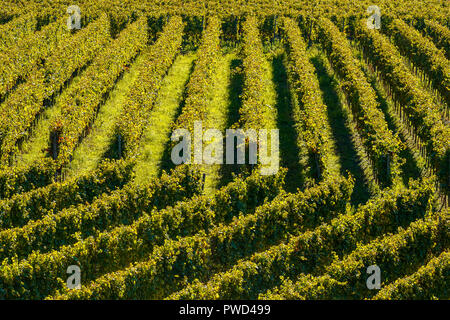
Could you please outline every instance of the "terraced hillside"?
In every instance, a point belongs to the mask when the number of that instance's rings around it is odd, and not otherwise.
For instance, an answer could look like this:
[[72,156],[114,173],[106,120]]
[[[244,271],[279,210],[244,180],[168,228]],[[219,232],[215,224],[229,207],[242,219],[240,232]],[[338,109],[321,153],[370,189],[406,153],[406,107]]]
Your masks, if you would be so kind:
[[[381,29],[370,29],[367,23],[369,2],[337,1],[306,2],[290,1],[156,1],[80,0],[81,29],[67,30],[69,1],[9,1],[0,10],[0,299],[450,299],[450,208],[450,125],[449,121],[450,83],[450,7],[447,1],[380,1]],[[170,138],[177,129],[195,130],[200,120],[204,129],[224,135],[227,129],[278,130],[279,148],[275,155],[281,168],[272,174],[263,174],[266,164],[259,148],[258,161],[252,164],[190,163],[175,165],[171,156],[176,143]],[[367,268],[376,265],[381,273],[381,288],[369,290]],[[73,290],[67,284],[69,266],[79,266],[82,286]],[[208,143],[226,147],[226,140]],[[245,150],[253,147],[248,139]]]

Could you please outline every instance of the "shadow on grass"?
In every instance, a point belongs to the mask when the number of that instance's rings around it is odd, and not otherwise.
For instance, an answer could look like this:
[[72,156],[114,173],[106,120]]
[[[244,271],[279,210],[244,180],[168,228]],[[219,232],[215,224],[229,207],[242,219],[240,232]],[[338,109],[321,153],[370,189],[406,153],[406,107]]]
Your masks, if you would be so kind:
[[[231,70],[230,77],[231,77],[228,88],[229,94],[229,99],[230,103],[227,109],[228,110],[226,126],[227,129],[231,128],[238,122],[240,117],[239,112],[242,105],[241,95],[243,91],[244,81],[244,76],[242,71],[243,63],[241,59],[237,58],[232,60],[230,66]],[[221,167],[219,172],[220,178],[221,176],[218,186],[219,188],[224,186],[228,184],[233,178],[233,174],[240,174],[240,165],[231,165],[225,163],[225,153],[224,155],[224,163]],[[223,145],[224,150],[226,150],[226,144],[224,138]],[[236,157],[236,151],[235,153],[235,159]]]
[[364,179],[364,174],[362,169],[359,164],[359,159],[351,138],[351,134],[345,122],[343,107],[340,102],[337,91],[339,90],[338,85],[331,75],[328,72],[321,57],[317,56],[310,59],[315,68],[318,75],[320,87],[322,94],[323,101],[327,107],[328,120],[330,125],[341,167],[341,174],[345,174],[349,171],[355,179],[355,187],[351,199],[351,203],[355,206],[366,202],[370,196],[369,189]]
[[[158,176],[161,176],[163,171],[167,172],[175,168],[175,166],[171,158],[172,146],[172,142],[170,138],[171,132],[165,145],[164,150],[161,161],[161,166],[158,171]],[[174,119],[178,119],[181,114],[186,102],[187,94],[187,85],[191,79],[188,79],[184,88],[182,98],[180,103],[176,111]],[[189,73],[190,77],[195,67],[195,60],[191,67]]]
[[[399,153],[400,157],[404,159],[404,164],[400,167],[401,171],[401,177],[404,185],[408,186],[410,179],[420,179],[421,171],[410,149],[406,147]],[[389,111],[388,105],[389,103],[385,97],[381,92],[376,79],[368,74],[367,70],[363,70],[376,94],[377,98],[380,108],[384,115],[389,129],[393,132],[397,132],[402,140],[402,141],[406,141],[403,136],[396,124],[392,116]]]
[[273,80],[275,85],[276,95],[277,121],[277,126],[279,130],[280,140],[280,166],[287,168],[288,170],[286,177],[286,191],[291,192],[296,192],[297,188],[301,188],[304,183],[304,178],[302,174],[302,169],[299,157],[300,151],[297,143],[298,139],[297,133],[295,129],[295,121],[293,117],[293,106],[291,94],[289,88],[287,71],[283,61],[283,55],[279,54],[273,58],[272,62],[273,72]]

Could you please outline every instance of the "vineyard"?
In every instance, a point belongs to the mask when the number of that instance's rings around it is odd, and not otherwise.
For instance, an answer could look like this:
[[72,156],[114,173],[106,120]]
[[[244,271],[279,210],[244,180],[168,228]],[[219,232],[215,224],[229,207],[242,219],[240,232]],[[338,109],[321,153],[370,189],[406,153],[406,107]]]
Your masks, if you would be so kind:
[[[281,299],[450,299],[450,2],[445,0],[354,1],[230,0],[181,1],[57,0],[3,0],[0,15],[0,300],[15,299],[119,299],[198,300]],[[279,148],[270,155],[280,160],[275,174],[264,174],[264,156],[259,153],[256,163],[230,164],[226,161],[173,163],[174,131],[196,132],[200,120],[203,127],[224,135],[228,129],[279,132]],[[376,4],[380,11],[379,29],[368,26],[374,14],[366,8]],[[66,9],[75,4],[79,9],[80,28],[69,28],[68,21],[77,15]],[[375,267],[381,277],[379,285],[371,288],[370,271]],[[78,270],[80,284],[71,288],[69,270]],[[196,151],[200,141],[193,134],[192,159],[203,156]],[[254,146],[248,136],[243,146],[249,155]],[[229,143],[210,140],[207,148]],[[275,147],[273,132],[266,147]]]

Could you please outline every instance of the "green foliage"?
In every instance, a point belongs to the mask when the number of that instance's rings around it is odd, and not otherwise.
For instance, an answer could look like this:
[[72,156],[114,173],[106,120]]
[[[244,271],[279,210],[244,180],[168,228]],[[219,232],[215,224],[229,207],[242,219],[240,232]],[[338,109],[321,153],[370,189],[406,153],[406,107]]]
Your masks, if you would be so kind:
[[147,31],[148,27],[147,20],[143,17],[137,21],[130,25],[123,31],[119,35],[111,44],[103,49],[96,57],[89,67],[84,71],[82,75],[78,78],[62,93],[57,102],[61,107],[61,116],[52,125],[53,129],[52,136],[58,140],[57,153],[58,154],[57,161],[60,166],[67,164],[70,160],[74,149],[77,145],[84,134],[86,134],[94,119],[99,107],[104,100],[108,92],[114,87],[115,83],[125,68],[140,51],[147,45],[148,39],[148,35]]
[[137,151],[140,139],[145,128],[148,124],[149,114],[153,107],[159,92],[163,79],[174,60],[180,48],[183,34],[183,22],[181,18],[176,16],[171,18],[163,30],[162,34],[154,44],[144,54],[144,58],[147,62],[143,64],[140,70],[138,70],[139,74],[136,84],[129,92],[127,96],[123,114],[121,115],[117,130],[124,144],[125,153],[129,156],[134,155]]
[[398,155],[401,145],[399,138],[389,130],[383,114],[378,105],[375,92],[368,82],[353,55],[347,40],[335,25],[328,19],[322,18],[318,20],[318,38],[329,58],[331,65],[343,83],[342,88],[346,96],[357,124],[357,130],[363,139],[363,143],[372,162],[375,172],[377,181],[383,186],[391,185],[393,176],[398,175]]
[[418,271],[407,277],[400,279],[381,289],[373,299],[381,299],[385,300],[389,299],[394,300],[420,300],[439,299],[448,300],[450,296],[450,292],[448,286],[450,279],[450,252],[447,250],[436,257],[431,259],[427,264],[421,267]]
[[266,58],[264,57],[263,45],[260,36],[258,26],[258,20],[256,16],[249,15],[243,24],[243,46],[242,50],[243,60],[244,82],[243,93],[241,97],[242,101],[242,105],[239,111],[240,117],[240,124],[242,128],[255,130],[271,128],[269,121],[271,112],[271,107],[264,103],[264,88],[266,84],[263,75],[265,73],[264,68]]
[[422,29],[424,33],[432,39],[437,47],[441,49],[445,52],[447,59],[450,59],[450,29],[446,28],[445,26],[441,25],[435,21],[429,20],[424,20]]
[[[376,30],[367,29],[367,2],[337,1],[213,1],[81,0],[82,30],[66,30],[66,0],[6,0],[0,13],[0,299],[268,299],[449,299],[449,211],[440,191],[448,193],[450,128],[436,99],[405,64],[404,55],[419,68],[444,99],[449,103],[448,28],[448,4],[440,0],[379,0],[384,22],[382,28],[398,49]],[[221,174],[225,184],[228,167],[181,166],[158,178],[150,178],[170,155],[169,129],[185,128],[193,132],[194,121],[203,120],[204,127],[225,129],[225,108],[230,107],[228,125],[247,129],[281,129],[282,164],[291,161],[290,176],[303,189],[288,194],[284,185],[285,169],[272,176],[261,176],[258,170],[248,170],[221,189],[210,193],[209,182]],[[376,192],[370,200],[355,209],[350,203],[356,182],[339,174],[334,148],[338,151],[342,171],[354,165]],[[360,47],[375,76],[371,86],[361,69],[364,62],[356,59],[352,45],[339,29],[348,32]],[[381,268],[382,291],[367,290],[367,266],[375,264]],[[81,266],[82,290],[71,290],[66,287],[67,269],[71,265]],[[82,165],[75,165],[73,179],[59,183],[74,155],[94,164],[76,176]],[[374,92],[380,77],[394,108]],[[301,151],[299,157],[285,157],[290,143]],[[181,67],[171,67],[178,54],[196,50],[181,58]],[[411,168],[423,177],[416,181],[406,181]],[[406,151],[393,130],[399,131],[409,147]],[[400,167],[402,157],[421,161]],[[239,57],[221,51],[224,43],[226,52],[239,48]],[[103,144],[93,152],[85,152],[100,140]],[[316,44],[311,51],[311,39],[318,39],[324,52]],[[229,105],[220,103],[230,90]],[[190,73],[189,68],[193,55],[198,57]],[[100,162],[100,157],[125,158]],[[104,103],[107,99],[114,104],[114,110]],[[338,77],[330,77],[330,65]],[[104,152],[112,136],[111,150]],[[23,160],[28,166],[16,167]],[[55,159],[44,158],[43,152]]]
[[0,200],[0,230],[5,229],[24,226],[31,220],[38,220],[49,214],[53,213],[76,204],[82,204],[92,202],[94,198],[122,187],[131,179],[134,163],[122,161],[114,162],[105,161],[99,165],[97,169],[91,173],[85,174],[74,179],[63,183],[54,183],[44,187],[34,189],[26,193],[15,195],[8,199]]
[[359,299],[374,296],[374,290],[369,290],[366,285],[366,269],[372,265],[377,265],[381,271],[382,286],[385,286],[404,274],[412,271],[431,255],[438,254],[449,246],[448,209],[440,213],[429,215],[412,223],[407,229],[400,228],[397,234],[384,236],[369,243],[360,245],[350,254],[341,259],[335,261],[325,269],[322,276],[317,276],[301,274],[296,281],[286,280],[282,285],[258,297],[264,299]]
[[150,256],[145,261],[137,263],[126,269],[103,276],[80,290],[69,291],[57,298],[70,299],[127,299],[132,297],[137,299],[162,298],[185,285],[187,281],[192,281],[196,278],[205,279],[215,272],[231,266],[239,259],[251,253],[262,249],[287,237],[289,233],[296,233],[316,225],[323,221],[344,211],[353,188],[353,181],[340,178],[296,194],[282,194],[273,200],[257,208],[254,214],[246,215],[240,215],[236,217],[227,225],[219,224],[208,232],[200,232],[193,236],[174,240],[170,239],[166,240],[163,245],[155,248]]
[[32,14],[27,14],[14,18],[10,21],[4,24],[0,24],[0,52],[5,51],[9,47],[13,45],[18,38],[22,39],[27,37],[37,30],[38,24],[38,17]]
[[305,142],[309,152],[313,158],[318,159],[319,175],[326,177],[331,174],[335,174],[330,167],[332,166],[330,157],[333,153],[330,134],[331,130],[327,120],[327,109],[322,100],[320,86],[313,66],[308,60],[306,50],[306,44],[303,40],[301,34],[300,29],[292,19],[286,18],[283,21],[283,28],[285,32],[287,40],[287,46],[289,61],[289,70],[291,74],[291,85],[298,99],[301,103],[302,110],[294,109],[296,121],[300,124],[296,127],[299,137],[298,146]]
[[25,82],[19,86],[7,99],[2,107],[6,109],[3,115],[5,121],[2,125],[3,134],[0,136],[1,144],[0,148],[1,152],[1,161],[7,164],[12,155],[18,151],[17,142],[26,137],[35,119],[44,108],[44,101],[52,99],[63,88],[65,83],[70,80],[73,75],[93,58],[101,48],[107,44],[110,38],[109,30],[110,28],[109,21],[106,15],[102,15],[99,19],[78,32],[73,36],[55,45],[53,49],[46,58],[42,68],[35,69]]
[[412,189],[386,190],[376,199],[371,200],[365,205],[360,207],[355,213],[349,212],[336,217],[327,224],[323,224],[315,229],[290,238],[287,242],[276,245],[265,251],[255,253],[250,258],[241,260],[228,271],[216,274],[206,283],[195,282],[178,292],[170,296],[169,299],[255,299],[268,288],[280,285],[284,278],[294,277],[300,273],[318,273],[317,269],[321,269],[333,262],[333,258],[338,254],[349,253],[357,247],[359,243],[366,243],[385,233],[395,232],[398,226],[404,226],[418,218],[422,217],[429,207],[432,199],[432,187],[428,184],[417,184]]
[[432,98],[421,86],[418,79],[411,74],[404,63],[400,54],[397,49],[376,30],[369,30],[363,21],[358,21],[355,26],[355,35],[357,40],[364,50],[365,55],[376,68],[379,74],[388,85],[395,99],[402,107],[402,111],[406,116],[410,125],[421,140],[425,147],[426,153],[430,158],[432,167],[438,172],[443,188],[448,193],[449,164],[450,160],[449,155],[450,127],[443,122],[440,112],[433,103]]
[[182,111],[174,126],[175,129],[187,129],[191,134],[194,130],[194,121],[208,121],[208,112],[211,93],[213,88],[213,75],[216,70],[215,68],[220,51],[220,42],[221,26],[220,21],[217,17],[213,16],[208,19],[206,28],[204,29],[199,49],[197,53],[198,57],[195,63],[194,69],[188,82],[185,94],[186,98],[183,107]]
[[450,105],[450,64],[443,52],[439,51],[430,40],[424,37],[416,30],[408,25],[400,19],[395,19],[384,29],[392,38],[401,53],[407,56],[415,65],[426,73],[431,81],[432,87],[436,89],[442,96],[447,105]]
[[154,179],[143,185],[128,184],[123,188],[102,196],[90,204],[84,204],[47,215],[39,220],[30,222],[22,227],[5,230],[0,232],[0,261],[15,257],[24,258],[34,250],[46,252],[64,245],[72,244],[81,239],[98,233],[106,229],[122,224],[129,225],[145,211],[150,211],[154,207],[160,209],[192,196],[201,192],[200,183],[200,175],[198,171],[193,171],[186,167],[180,167],[170,175],[165,174],[159,179]]
[[53,182],[56,172],[56,164],[50,159],[44,159],[35,163],[31,166],[19,167],[3,167],[0,171],[0,199],[4,199],[9,198],[15,195],[30,191],[37,188],[43,187]]
[[[254,212],[255,208],[266,201],[270,201],[279,193],[282,188],[285,173],[283,169],[278,175],[265,177],[255,174],[245,180],[237,179],[216,193],[212,198],[207,196],[195,196],[191,199],[162,210],[155,210],[151,212],[144,209],[139,219],[128,226],[121,226],[82,240],[72,245],[62,247],[57,250],[44,254],[33,253],[25,260],[21,262],[15,260],[8,264],[4,263],[0,277],[0,282],[5,289],[5,295],[9,298],[13,297],[42,298],[53,293],[58,289],[63,289],[60,279],[65,277],[67,267],[72,264],[79,264],[83,271],[83,282],[91,281],[105,273],[115,271],[136,261],[145,260],[155,247],[163,244],[168,240],[195,234],[202,231],[215,230],[215,226],[221,223],[229,221],[240,214],[249,214]],[[40,287],[38,293],[23,287],[22,283],[27,283],[26,288]],[[34,269],[32,273],[28,272],[29,268]]]
[[17,84],[20,79],[26,79],[33,71],[43,58],[51,54],[53,49],[59,44],[69,39],[70,33],[67,29],[64,18],[59,18],[54,21],[35,33],[30,34],[16,43],[16,45],[11,47],[10,51],[6,52],[0,52],[0,98],[2,98]]

